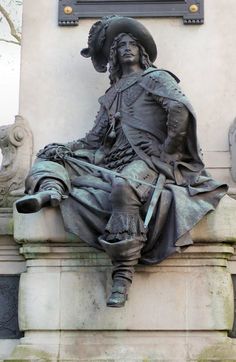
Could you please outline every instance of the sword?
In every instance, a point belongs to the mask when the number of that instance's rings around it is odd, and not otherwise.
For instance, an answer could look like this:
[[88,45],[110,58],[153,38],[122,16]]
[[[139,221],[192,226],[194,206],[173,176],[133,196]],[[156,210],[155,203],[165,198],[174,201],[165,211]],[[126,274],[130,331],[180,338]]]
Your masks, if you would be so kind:
[[71,156],[66,155],[62,158],[65,160],[67,160],[76,164],[79,165],[85,166],[91,169],[93,169],[97,171],[103,172],[129,180],[137,183],[145,185],[151,187],[155,189],[156,187],[156,186],[152,184],[136,178],[130,177],[132,176],[123,175],[118,172],[110,170],[100,166],[95,165],[85,161],[71,157]]

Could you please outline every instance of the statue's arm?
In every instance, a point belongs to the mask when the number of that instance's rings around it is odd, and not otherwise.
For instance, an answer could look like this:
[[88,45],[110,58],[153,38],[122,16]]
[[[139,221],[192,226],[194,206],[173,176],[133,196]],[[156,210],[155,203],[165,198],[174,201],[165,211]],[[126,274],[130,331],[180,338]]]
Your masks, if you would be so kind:
[[157,97],[157,100],[165,110],[167,113],[167,136],[165,141],[161,149],[166,153],[170,154],[174,154],[183,152],[184,147],[186,143],[187,130],[188,126],[189,116],[189,112],[185,105],[178,101],[162,97]]
[[166,112],[167,116],[166,126],[167,130],[166,138],[162,145],[159,146],[159,156],[161,160],[167,163],[171,163],[177,161],[181,159],[186,150],[187,140],[187,132],[189,120],[189,112],[186,106],[182,103],[178,101],[163,97],[158,96],[154,96],[155,100],[163,107]]
[[96,117],[94,125],[92,129],[87,133],[85,137],[71,142],[69,142],[65,145],[73,152],[74,152],[81,149],[86,149],[95,150],[99,148],[106,132],[108,125],[108,117],[107,112],[104,107],[101,106],[101,107]]
[[85,137],[80,139],[63,144],[55,143],[50,144],[46,145],[43,149],[38,152],[37,157],[45,159],[52,160],[56,159],[59,153],[61,157],[69,152],[74,152],[85,149],[90,150],[94,150],[98,149],[102,141],[107,129],[108,123],[108,118],[107,113],[104,107],[101,107],[96,117],[94,125],[92,129],[87,133]]
[[140,84],[166,112],[166,123],[167,133],[166,138],[160,149],[160,156],[162,160],[169,163],[172,161],[179,160],[185,150],[187,141],[189,121],[191,111],[193,116],[193,112],[192,107],[178,85],[178,79],[167,71],[159,70],[155,70],[145,76]]

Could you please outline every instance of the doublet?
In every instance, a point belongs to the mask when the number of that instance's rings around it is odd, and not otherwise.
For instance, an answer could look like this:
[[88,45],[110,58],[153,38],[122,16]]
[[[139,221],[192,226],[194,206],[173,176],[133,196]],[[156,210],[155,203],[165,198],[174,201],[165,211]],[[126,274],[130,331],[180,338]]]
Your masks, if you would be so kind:
[[[111,121],[118,112],[119,114],[119,120],[125,136],[138,158],[145,161],[147,165],[158,172],[162,172],[169,178],[173,180],[179,184],[189,182],[183,174],[179,172],[178,164],[182,163],[181,169],[190,168],[195,172],[200,172],[204,167],[197,144],[195,119],[195,115],[192,107],[188,100],[179,87],[175,76],[165,71],[149,68],[144,72],[119,81],[109,89],[99,100],[101,107],[95,121],[95,125],[85,138],[76,142],[71,146],[73,150],[83,148],[98,149],[104,144],[105,136],[111,126]],[[160,153],[166,153],[176,156],[178,152],[178,159],[175,157],[168,163],[160,159]],[[144,141],[149,141],[152,146],[152,152],[148,149],[144,151],[142,146]]]

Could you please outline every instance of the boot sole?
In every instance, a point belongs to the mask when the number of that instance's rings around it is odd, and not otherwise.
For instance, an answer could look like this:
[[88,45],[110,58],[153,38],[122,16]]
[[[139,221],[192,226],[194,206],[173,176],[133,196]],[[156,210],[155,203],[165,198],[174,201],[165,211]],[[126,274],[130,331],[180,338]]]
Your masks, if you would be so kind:
[[124,303],[116,304],[111,304],[107,303],[107,305],[106,303],[107,307],[118,308],[124,307],[125,305],[125,301]]

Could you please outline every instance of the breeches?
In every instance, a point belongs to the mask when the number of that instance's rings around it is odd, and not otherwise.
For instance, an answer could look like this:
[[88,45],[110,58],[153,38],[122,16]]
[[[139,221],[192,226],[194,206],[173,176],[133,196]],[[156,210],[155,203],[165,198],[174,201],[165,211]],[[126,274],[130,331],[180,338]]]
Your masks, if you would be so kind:
[[[157,180],[157,174],[147,166],[145,162],[141,160],[135,160],[128,165],[120,172],[121,177],[116,176],[102,172],[95,171],[85,167],[80,167],[71,163],[64,166],[54,162],[40,160],[35,163],[26,181],[26,192],[33,193],[42,188],[44,181],[50,179],[62,184],[68,197],[61,202],[61,209],[65,227],[66,230],[77,235],[84,241],[94,246],[106,251],[111,258],[114,265],[118,270],[130,271],[138,261],[141,250],[146,240],[147,230],[144,229],[143,218],[140,212],[143,206],[150,196],[151,187],[143,184],[125,179],[121,176],[126,176],[152,184]],[[128,253],[130,247],[134,251]],[[115,246],[114,251],[112,251],[112,244]],[[106,245],[100,241],[105,241]],[[136,246],[131,247],[131,244]]]

